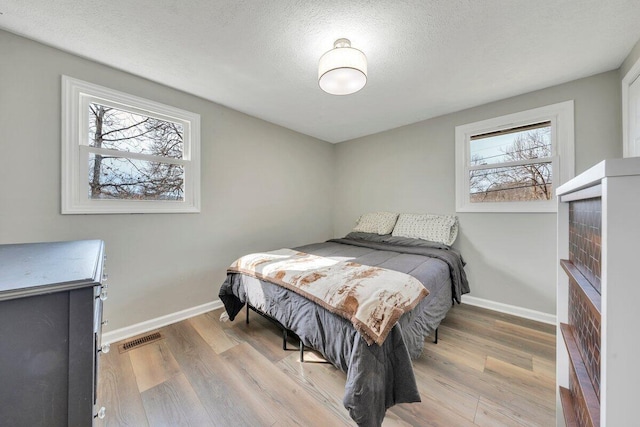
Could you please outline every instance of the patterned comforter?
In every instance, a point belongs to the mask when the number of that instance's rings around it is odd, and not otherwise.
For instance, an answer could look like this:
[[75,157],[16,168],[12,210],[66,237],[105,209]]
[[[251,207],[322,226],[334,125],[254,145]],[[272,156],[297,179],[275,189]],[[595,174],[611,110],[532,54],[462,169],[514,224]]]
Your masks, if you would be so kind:
[[353,326],[369,344],[375,343],[381,345],[392,328],[404,313],[414,308],[429,292],[417,279],[407,274],[378,267],[361,265],[351,261],[342,261],[287,249],[281,249],[274,251],[245,255],[234,262],[228,269],[228,273],[241,273],[282,286],[303,296],[330,311],[352,322]]

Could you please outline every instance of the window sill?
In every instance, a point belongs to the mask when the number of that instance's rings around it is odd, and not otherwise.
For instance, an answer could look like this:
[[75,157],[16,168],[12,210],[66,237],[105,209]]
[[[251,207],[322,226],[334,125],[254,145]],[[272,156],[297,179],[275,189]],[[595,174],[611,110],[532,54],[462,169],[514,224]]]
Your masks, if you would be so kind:
[[524,202],[520,203],[514,202],[502,203],[498,202],[476,203],[468,203],[456,206],[456,212],[469,213],[557,213],[557,202],[553,200],[546,202]]

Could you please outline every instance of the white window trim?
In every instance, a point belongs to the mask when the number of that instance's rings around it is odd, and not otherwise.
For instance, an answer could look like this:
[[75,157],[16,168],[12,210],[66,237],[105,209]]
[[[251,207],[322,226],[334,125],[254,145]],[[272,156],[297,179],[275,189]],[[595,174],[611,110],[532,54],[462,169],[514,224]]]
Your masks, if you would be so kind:
[[[61,214],[107,214],[130,213],[200,213],[200,116],[194,113],[83,81],[62,75],[62,144],[61,179],[62,183],[61,202]],[[96,200],[90,199],[87,189],[88,166],[85,160],[88,142],[84,136],[88,134],[88,103],[95,101],[153,117],[183,124],[185,139],[183,159],[165,159],[170,163],[178,163],[185,166],[185,188],[183,201],[160,200]],[[145,154],[127,153],[126,157],[148,160]]]
[[[574,177],[574,101],[564,102],[459,126],[455,128],[456,158],[456,212],[557,212],[557,205],[555,191],[556,187]],[[471,203],[469,183],[470,158],[469,149],[471,136],[543,121],[548,121],[552,122],[553,198],[547,201],[501,202]]]
[[636,62],[623,78],[621,83],[622,89],[622,119],[623,141],[623,157],[631,157],[640,156],[640,152],[637,152],[635,141],[631,141],[629,133],[630,120],[629,93],[630,86],[634,83],[636,79],[640,78],[640,58]]

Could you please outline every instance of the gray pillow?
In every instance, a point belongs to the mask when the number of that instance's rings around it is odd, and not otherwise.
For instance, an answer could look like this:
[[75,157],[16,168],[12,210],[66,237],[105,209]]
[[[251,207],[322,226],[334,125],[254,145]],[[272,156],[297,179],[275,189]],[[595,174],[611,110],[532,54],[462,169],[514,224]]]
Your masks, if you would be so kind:
[[349,232],[345,237],[346,239],[359,240],[363,240],[380,243],[385,243],[387,239],[392,236],[390,234],[382,235],[375,233],[353,232]]

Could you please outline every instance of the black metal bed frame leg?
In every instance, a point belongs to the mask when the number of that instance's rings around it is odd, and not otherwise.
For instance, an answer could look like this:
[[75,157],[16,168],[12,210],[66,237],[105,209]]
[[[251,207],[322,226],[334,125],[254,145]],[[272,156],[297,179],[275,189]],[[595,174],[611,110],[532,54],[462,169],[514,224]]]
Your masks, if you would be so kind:
[[288,331],[281,323],[257,309],[253,307],[247,302],[245,306],[246,308],[246,324],[249,324],[249,314],[250,310],[253,310],[281,328],[282,330],[282,334],[283,340],[282,344],[283,350],[287,350],[287,345]]
[[434,343],[437,344],[438,342],[438,328],[436,328],[435,333]]
[[303,363],[304,363],[304,345],[301,339],[300,340],[300,362]]

